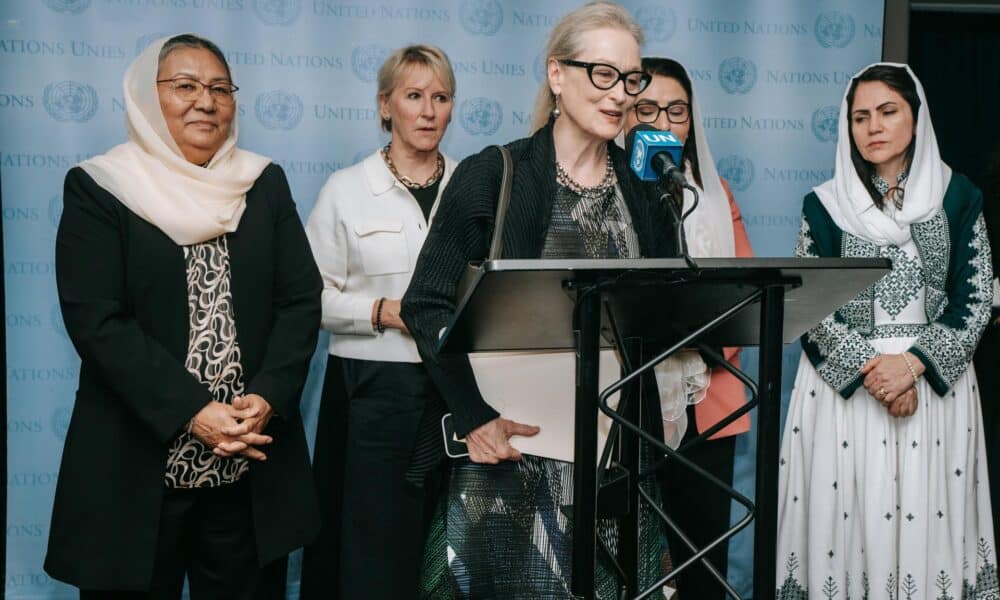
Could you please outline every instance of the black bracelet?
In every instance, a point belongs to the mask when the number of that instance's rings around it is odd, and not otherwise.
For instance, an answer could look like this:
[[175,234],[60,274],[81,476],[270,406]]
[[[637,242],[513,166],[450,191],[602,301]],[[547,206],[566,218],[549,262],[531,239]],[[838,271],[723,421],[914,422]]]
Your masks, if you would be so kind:
[[385,298],[381,297],[379,300],[376,311],[376,329],[379,334],[384,333],[386,329],[382,321],[382,311]]

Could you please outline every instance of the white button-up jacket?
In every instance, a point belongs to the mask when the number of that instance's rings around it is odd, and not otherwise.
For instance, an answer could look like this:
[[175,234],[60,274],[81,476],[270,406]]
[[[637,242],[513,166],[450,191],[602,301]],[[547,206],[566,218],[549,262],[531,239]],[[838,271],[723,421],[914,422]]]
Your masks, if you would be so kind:
[[[321,190],[306,226],[306,232],[324,283],[322,295],[322,327],[331,332],[329,353],[340,357],[397,362],[421,362],[414,340],[408,334],[392,328],[379,335],[372,325],[372,308],[378,298],[400,299],[406,290],[429,225],[416,199],[391,173],[377,151],[359,163],[333,173]],[[445,169],[431,216],[431,220],[456,163],[444,155]]]

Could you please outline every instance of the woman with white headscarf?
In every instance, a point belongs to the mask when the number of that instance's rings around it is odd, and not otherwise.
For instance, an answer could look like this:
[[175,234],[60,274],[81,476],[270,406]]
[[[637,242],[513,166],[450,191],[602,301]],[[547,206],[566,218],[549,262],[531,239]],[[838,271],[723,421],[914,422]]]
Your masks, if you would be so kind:
[[842,104],[834,178],[818,187],[805,198],[796,256],[891,258],[892,272],[802,336],[803,349],[784,432],[779,471],[778,598],[996,598],[998,583],[982,426],[972,355],[990,313],[993,279],[980,190],[941,161],[922,86],[907,66],[882,63],[867,67],[852,79]]
[[[626,117],[625,132],[643,123],[674,134],[682,144],[686,179],[699,189],[699,201],[696,209],[684,222],[687,250],[694,257],[752,257],[752,251],[739,209],[727,182],[718,175],[708,144],[690,77],[682,64],[669,58],[645,57],[641,68],[653,78]],[[722,366],[708,367],[696,351],[684,351],[657,366],[655,370],[660,393],[666,443],[676,448],[717,424],[746,403],[744,384]],[[663,487],[664,508],[698,548],[706,547],[729,528],[731,498],[702,476],[675,462],[668,462],[659,474]],[[683,452],[684,456],[726,483],[732,483],[735,458],[735,436],[750,430],[749,416],[743,415],[707,439],[696,443]],[[677,578],[679,595],[704,599],[725,598],[725,590],[699,561],[686,569]],[[668,528],[667,534],[673,565],[680,565],[693,555],[675,532]],[[706,556],[724,577],[727,569],[728,543],[721,543]],[[694,203],[692,191],[671,188],[672,197],[683,199],[685,213]],[[739,368],[739,348],[724,348],[724,358]]]
[[128,141],[73,168],[66,177],[63,212],[56,240],[56,280],[66,328],[82,360],[79,387],[59,472],[45,570],[55,578],[81,588],[81,598],[180,598],[186,575],[192,598],[284,598],[285,555],[308,541],[318,528],[318,514],[298,402],[318,333],[322,284],[282,170],[266,158],[237,148],[235,85],[222,51],[212,42],[187,34],[153,42],[130,66],[123,79]]

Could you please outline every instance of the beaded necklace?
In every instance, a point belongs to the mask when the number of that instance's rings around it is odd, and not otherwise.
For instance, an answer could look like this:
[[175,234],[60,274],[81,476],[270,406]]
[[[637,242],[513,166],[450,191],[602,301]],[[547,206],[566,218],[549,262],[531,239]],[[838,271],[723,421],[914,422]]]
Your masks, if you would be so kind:
[[573,180],[558,161],[556,161],[557,182],[582,198],[589,199],[606,198],[617,183],[617,178],[609,152],[606,158],[606,171],[603,180],[595,186],[584,186]]

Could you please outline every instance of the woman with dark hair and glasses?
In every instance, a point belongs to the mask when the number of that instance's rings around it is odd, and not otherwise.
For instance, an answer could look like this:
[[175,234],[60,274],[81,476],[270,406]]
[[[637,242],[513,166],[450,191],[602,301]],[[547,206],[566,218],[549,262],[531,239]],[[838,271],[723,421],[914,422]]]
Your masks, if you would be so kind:
[[[739,209],[727,182],[718,175],[706,138],[697,101],[689,75],[681,64],[669,58],[647,57],[642,60],[642,69],[653,78],[627,116],[625,132],[642,123],[671,132],[683,143],[683,160],[687,180],[698,188],[700,198],[696,210],[683,222],[688,252],[694,257],[752,257],[752,251]],[[675,448],[715,425],[747,402],[743,384],[722,366],[708,367],[696,352],[688,352],[667,360],[658,369],[658,380],[691,380],[694,374],[709,387],[703,392],[692,396],[699,401],[694,405],[682,400],[676,408],[663,410],[665,440]],[[707,546],[729,528],[731,498],[698,474],[674,462],[668,462],[658,475],[663,486],[664,507],[698,549]],[[735,436],[750,430],[749,416],[744,415],[712,436],[685,451],[685,456],[724,482],[732,483],[735,455]],[[698,561],[676,578],[681,597],[725,598],[725,590],[708,570]],[[672,529],[667,528],[667,536],[673,564],[678,565],[688,560],[692,553]],[[727,569],[728,543],[722,543],[706,556],[723,577]],[[683,198],[685,212],[692,206],[694,199],[692,192],[671,187],[674,198]],[[739,367],[739,348],[724,348],[724,357],[735,366]],[[684,395],[675,394],[666,401],[675,401]]]
[[81,358],[80,380],[57,483],[45,570],[54,578],[80,587],[82,599],[180,599],[186,576],[192,599],[283,599],[287,553],[309,541],[320,525],[298,401],[318,335],[322,284],[282,169],[268,159],[237,147],[235,86],[223,53],[209,40],[187,34],[155,41],[132,62],[123,79],[128,141],[71,169],[66,177],[63,210],[56,241],[56,274],[61,308],[68,333]]
[[802,223],[795,252],[800,257],[879,257],[892,259],[892,272],[806,333],[784,432],[779,469],[778,597],[784,598],[816,596],[881,599],[912,598],[996,598],[998,580],[979,395],[971,360],[990,313],[993,277],[980,190],[941,160],[923,89],[908,66],[882,63],[865,68],[851,80],[842,102],[834,178],[815,188],[804,200]]
[[[456,310],[456,289],[469,261],[486,258],[491,241],[503,166],[499,151],[491,147],[460,162],[444,193],[402,304],[402,316],[442,397],[439,413],[451,412],[457,436],[466,438],[469,458],[453,460],[445,531],[432,532],[425,565],[424,597],[439,599],[455,596],[477,598],[564,598],[571,583],[570,534],[566,506],[572,503],[572,464],[519,453],[510,437],[535,435],[538,428],[509,420],[484,401],[466,355],[437,353],[438,336]],[[625,153],[613,143],[637,97],[650,80],[641,70],[641,30],[627,10],[612,2],[593,2],[566,15],[551,33],[546,53],[547,79],[540,90],[531,137],[507,144],[513,159],[513,185],[502,238],[503,258],[631,258],[668,256],[673,250],[672,225],[653,186],[642,184],[630,173]],[[659,575],[659,549],[655,539],[647,548],[647,575]],[[431,437],[441,451],[440,419],[424,419],[439,432]],[[601,597],[615,597],[617,586],[609,580]]]

